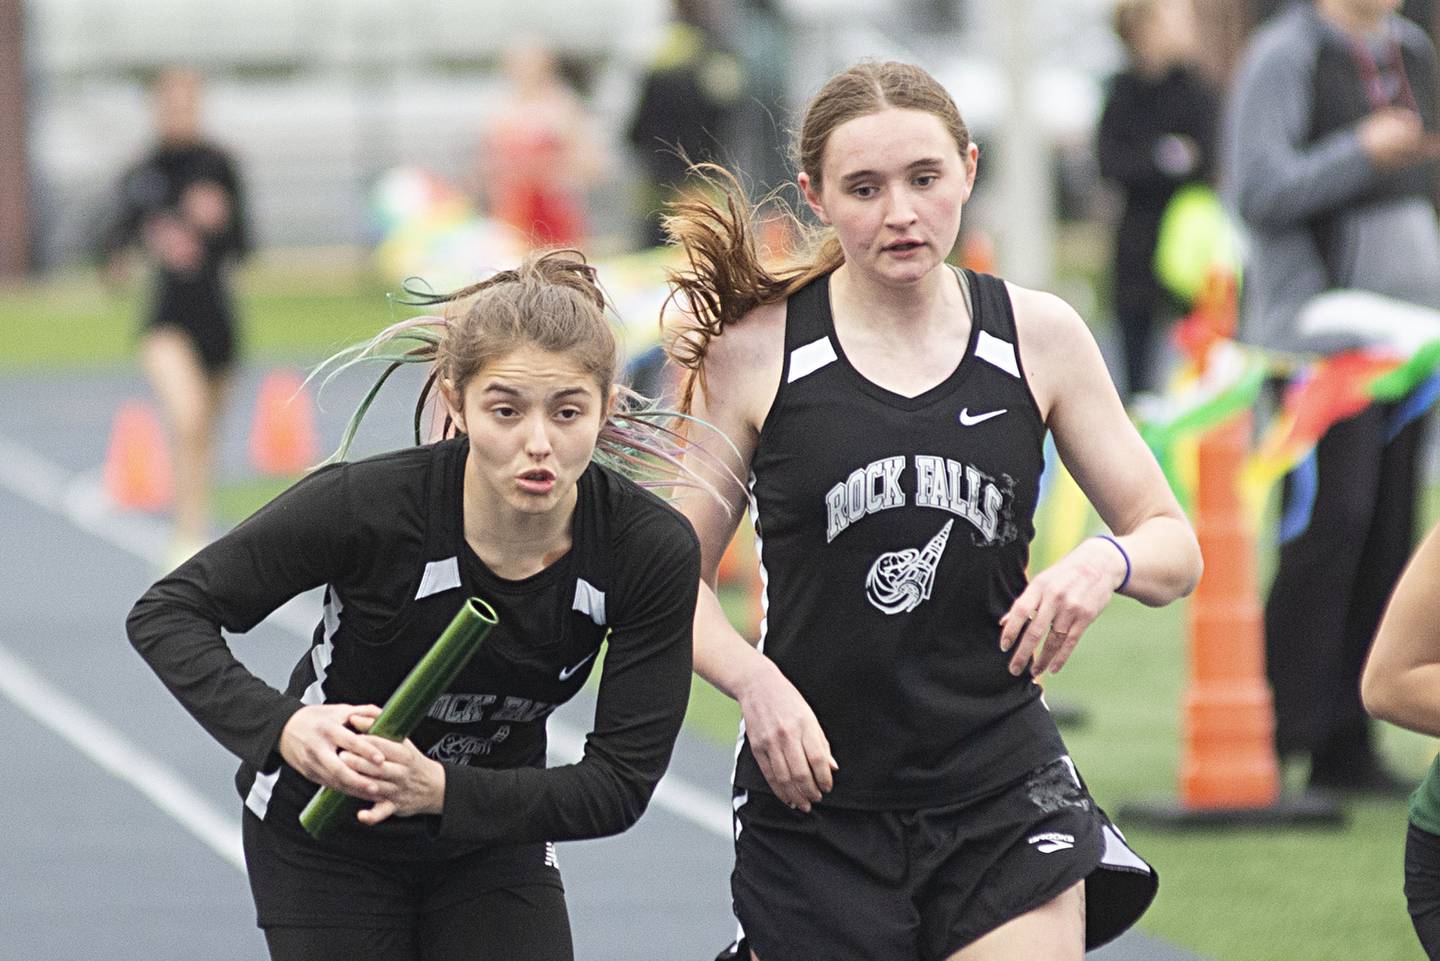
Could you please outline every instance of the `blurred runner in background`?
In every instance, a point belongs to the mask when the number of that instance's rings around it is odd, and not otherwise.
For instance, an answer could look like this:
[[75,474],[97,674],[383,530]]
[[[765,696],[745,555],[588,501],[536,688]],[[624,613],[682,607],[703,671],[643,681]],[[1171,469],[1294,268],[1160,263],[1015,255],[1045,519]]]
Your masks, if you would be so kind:
[[500,107],[486,129],[478,164],[478,187],[492,216],[518,230],[533,246],[575,246],[584,241],[586,233],[586,191],[605,170],[605,153],[578,98],[558,69],[555,55],[537,40],[523,40],[507,47],[503,57],[505,88]]
[[202,79],[190,69],[168,68],[152,84],[157,144],[121,180],[118,211],[100,241],[108,278],[117,283],[125,278],[125,252],[138,245],[152,270],[152,282],[140,345],[141,364],[169,423],[175,442],[176,498],[171,562],[179,563],[210,540],[209,507],[215,433],[223,399],[237,355],[236,321],[228,275],[231,265],[251,250],[241,187],[234,160],[227,151],[205,140],[201,119]]

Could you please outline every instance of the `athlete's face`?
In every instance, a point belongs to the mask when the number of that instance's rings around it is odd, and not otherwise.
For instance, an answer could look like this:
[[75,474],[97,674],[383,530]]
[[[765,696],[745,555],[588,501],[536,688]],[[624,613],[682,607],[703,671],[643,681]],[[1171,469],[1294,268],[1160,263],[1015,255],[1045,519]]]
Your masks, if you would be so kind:
[[919,279],[949,256],[958,235],[962,206],[973,187],[978,151],[972,143],[963,154],[939,117],[926,111],[891,108],[842,123],[833,130],[825,147],[819,189],[804,171],[798,178],[809,204],[821,221],[834,227],[848,264],[886,284],[905,284]]
[[462,386],[459,397],[448,386],[444,393],[459,426],[471,441],[465,479],[467,502],[477,502],[486,510],[533,515],[574,508],[576,481],[590,461],[609,403],[594,378],[568,357],[525,344],[483,368]]

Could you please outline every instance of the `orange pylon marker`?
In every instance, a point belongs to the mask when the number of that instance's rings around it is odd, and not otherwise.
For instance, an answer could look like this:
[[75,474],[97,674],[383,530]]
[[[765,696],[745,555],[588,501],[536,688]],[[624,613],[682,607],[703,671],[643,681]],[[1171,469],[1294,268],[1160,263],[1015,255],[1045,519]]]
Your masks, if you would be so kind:
[[733,586],[741,584],[747,577],[747,562],[751,559],[744,543],[744,528],[742,524],[737,530],[722,556],[717,568],[717,583],[722,586]]
[[139,400],[131,400],[122,405],[115,417],[103,470],[103,483],[108,496],[116,505],[127,508],[150,511],[163,510],[171,504],[174,494],[174,475],[164,429],[157,415],[149,405]]
[[1161,828],[1298,826],[1335,827],[1344,824],[1344,809],[1323,794],[1284,794],[1273,743],[1272,695],[1265,675],[1263,629],[1256,574],[1255,548],[1236,482],[1249,442],[1251,414],[1247,411],[1208,433],[1199,443],[1198,479],[1192,519],[1205,563],[1204,574],[1189,603],[1188,677],[1182,705],[1179,798],[1121,805],[1123,823]]
[[290,370],[277,370],[266,377],[260,388],[254,413],[249,443],[252,464],[260,472],[272,475],[290,475],[302,473],[319,459],[313,405],[300,376]]
[[745,623],[733,625],[747,638],[758,637],[763,615],[758,567],[753,529],[742,523],[737,530],[721,559],[717,571],[717,585],[743,591],[746,601],[743,613]]
[[976,229],[972,231],[968,231],[962,241],[959,262],[963,266],[981,273],[995,273],[997,266],[997,255],[993,238],[985,231]]
[[1186,809],[1253,808],[1274,804],[1280,793],[1279,769],[1273,746],[1273,703],[1265,673],[1263,631],[1253,538],[1247,526],[1237,483],[1249,446],[1251,419],[1248,411],[1207,434],[1199,443],[1199,472],[1193,521],[1206,566],[1189,605],[1188,685],[1183,701],[1180,801]]

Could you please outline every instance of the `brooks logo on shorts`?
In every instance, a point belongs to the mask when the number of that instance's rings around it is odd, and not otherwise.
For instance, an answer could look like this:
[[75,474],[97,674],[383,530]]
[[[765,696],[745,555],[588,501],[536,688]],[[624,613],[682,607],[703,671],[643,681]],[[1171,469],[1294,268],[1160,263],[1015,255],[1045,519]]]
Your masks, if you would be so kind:
[[1027,841],[1041,853],[1046,854],[1061,850],[1067,850],[1073,848],[1075,839],[1073,835],[1056,832],[1046,832],[1029,837]]

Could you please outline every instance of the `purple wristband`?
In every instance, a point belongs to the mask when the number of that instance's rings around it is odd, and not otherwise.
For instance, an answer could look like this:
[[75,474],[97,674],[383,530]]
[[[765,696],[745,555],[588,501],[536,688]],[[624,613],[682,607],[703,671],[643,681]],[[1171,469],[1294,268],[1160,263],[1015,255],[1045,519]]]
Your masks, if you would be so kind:
[[1122,545],[1112,536],[1108,534],[1097,534],[1096,537],[1106,540],[1113,545],[1120,552],[1125,564],[1125,572],[1124,577],[1119,585],[1113,590],[1116,592],[1122,591],[1128,583],[1130,579],[1132,571],[1131,561],[1128,554]]

